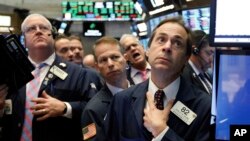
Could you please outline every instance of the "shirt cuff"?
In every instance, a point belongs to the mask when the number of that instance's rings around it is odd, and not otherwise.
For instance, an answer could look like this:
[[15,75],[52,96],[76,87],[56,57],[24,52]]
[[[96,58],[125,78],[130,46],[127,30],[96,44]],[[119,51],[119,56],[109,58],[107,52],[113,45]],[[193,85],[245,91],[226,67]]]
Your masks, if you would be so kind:
[[68,118],[72,118],[72,108],[70,104],[68,102],[64,102],[64,104],[65,104],[67,108],[66,112],[63,116]]
[[161,141],[164,136],[169,129],[169,126],[167,126],[158,136],[152,139],[152,141]]

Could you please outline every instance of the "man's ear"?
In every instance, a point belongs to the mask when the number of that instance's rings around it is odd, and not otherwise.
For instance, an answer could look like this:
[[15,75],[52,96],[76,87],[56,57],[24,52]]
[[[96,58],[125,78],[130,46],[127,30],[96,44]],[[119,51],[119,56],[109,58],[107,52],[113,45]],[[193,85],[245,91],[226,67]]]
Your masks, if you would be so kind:
[[24,34],[25,33],[22,33],[23,39],[22,38],[25,48],[26,46],[26,38]]
[[148,57],[149,53],[149,49],[147,48],[145,51],[145,56]]
[[128,56],[125,52],[123,55],[126,60],[127,62],[128,60]]
[[94,65],[98,73],[100,73],[100,68],[99,70],[98,63],[96,61]]

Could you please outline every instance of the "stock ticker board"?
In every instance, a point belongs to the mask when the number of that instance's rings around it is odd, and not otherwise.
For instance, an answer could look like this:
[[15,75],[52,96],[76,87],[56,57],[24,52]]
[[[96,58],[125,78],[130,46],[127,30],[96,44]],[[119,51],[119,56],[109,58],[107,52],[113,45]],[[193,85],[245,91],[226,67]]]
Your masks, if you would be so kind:
[[62,2],[62,9],[63,19],[66,20],[70,20],[91,21],[128,21],[132,20],[136,21],[142,19],[141,15],[138,13],[134,6],[134,2],[121,2],[117,1],[107,2],[86,2],[80,1],[78,2]]

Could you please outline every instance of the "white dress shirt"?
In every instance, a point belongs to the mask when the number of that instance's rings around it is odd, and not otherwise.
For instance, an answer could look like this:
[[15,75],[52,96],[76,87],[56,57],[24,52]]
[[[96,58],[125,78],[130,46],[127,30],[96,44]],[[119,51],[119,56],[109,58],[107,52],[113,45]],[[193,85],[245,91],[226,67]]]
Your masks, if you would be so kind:
[[[44,63],[47,65],[45,66],[42,68],[41,67],[40,74],[40,78],[39,87],[41,87],[42,81],[43,81],[51,66],[55,60],[55,56],[56,56],[54,52],[51,56],[44,61],[39,64],[35,63],[30,57],[28,57],[32,64],[34,64],[36,67],[41,64]],[[72,109],[71,105],[67,102],[64,102],[67,108],[67,110],[65,114],[63,116],[68,118],[72,118]],[[27,83],[26,88],[26,90],[28,90],[30,86],[29,83]],[[26,92],[27,94],[27,91]]]
[[[180,77],[179,77],[170,84],[163,89],[163,90],[165,94],[165,96],[163,100],[164,100],[164,107],[166,106],[168,101],[173,100],[176,98],[177,93],[179,89],[180,83]],[[149,82],[148,91],[152,94],[154,95],[159,88],[155,85],[151,79],[150,77]],[[161,140],[167,131],[168,131],[169,127],[167,126],[158,136],[152,139],[152,141],[161,141]],[[146,102],[147,103],[146,108],[148,105],[148,103]]]
[[[137,84],[143,82],[143,80],[140,73],[140,70],[137,69],[131,66],[131,71],[130,75],[135,84]],[[146,68],[148,79],[150,77],[150,73],[151,67],[148,62]]]

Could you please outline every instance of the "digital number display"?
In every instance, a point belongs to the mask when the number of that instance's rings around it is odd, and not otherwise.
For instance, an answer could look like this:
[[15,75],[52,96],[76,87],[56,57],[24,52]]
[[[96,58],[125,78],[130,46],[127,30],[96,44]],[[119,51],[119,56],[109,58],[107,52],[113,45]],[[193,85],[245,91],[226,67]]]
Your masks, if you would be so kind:
[[73,20],[98,21],[96,20],[103,21],[117,21],[121,20],[122,21],[137,20],[141,20],[142,18],[140,14],[138,13],[134,7],[134,2],[123,2],[116,1],[112,2],[62,2],[62,10],[63,18],[66,20]]

